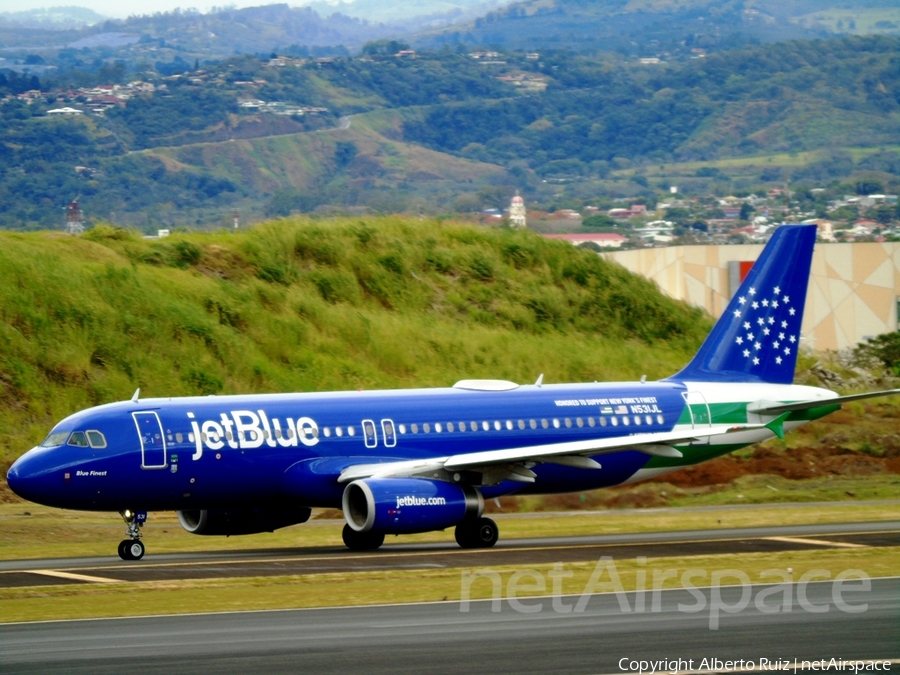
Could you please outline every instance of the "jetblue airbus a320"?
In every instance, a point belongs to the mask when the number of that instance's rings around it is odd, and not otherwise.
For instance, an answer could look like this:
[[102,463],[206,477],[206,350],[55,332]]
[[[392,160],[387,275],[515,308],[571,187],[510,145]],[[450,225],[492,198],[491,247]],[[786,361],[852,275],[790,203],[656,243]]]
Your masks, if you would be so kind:
[[455,538],[461,547],[490,547],[498,540],[497,525],[483,514],[484,500],[510,494],[586,491],[654,477],[776,436],[839,409],[841,402],[898,391],[839,397],[826,389],[792,385],[816,226],[781,226],[773,236],[693,360],[680,372],[662,381],[524,386],[502,380],[464,380],[444,389],[145,399],[138,398],[91,408],[62,420],[39,446],[25,453],[8,471],[8,484],[22,498],[54,507],[119,512],[127,522],[127,538],[118,545],[121,559],[140,559],[144,554],[141,532],[148,511],[175,510],[184,529],[200,535],[257,534],[306,521],[312,507],[341,507],[346,522],[342,538],[350,549],[376,549],[388,534],[409,534],[455,527]]

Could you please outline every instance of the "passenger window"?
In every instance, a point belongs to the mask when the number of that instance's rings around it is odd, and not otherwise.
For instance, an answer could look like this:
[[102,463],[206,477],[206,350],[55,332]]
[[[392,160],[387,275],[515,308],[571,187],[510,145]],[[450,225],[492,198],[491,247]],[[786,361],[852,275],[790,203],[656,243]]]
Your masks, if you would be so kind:
[[335,429],[335,433],[337,437],[342,437],[343,435],[343,431],[342,427],[338,427]]
[[529,422],[529,425],[531,429],[536,429],[537,427],[537,423],[535,419],[531,419]]
[[579,417],[576,419],[576,423],[579,428],[583,427],[584,425],[583,419]]
[[622,422],[624,426],[629,426],[630,422],[628,417],[623,415]]
[[431,428],[429,423],[424,423],[423,425],[423,429],[424,433],[430,433]]
[[478,430],[478,426],[477,422],[473,421],[471,422],[470,423],[470,430],[473,431],[473,432]]
[[501,430],[501,424],[499,421],[495,421],[494,424],[495,431],[496,430]]
[[399,432],[402,436],[406,434],[406,426],[405,424],[402,424],[398,425]]
[[442,431],[442,427],[441,423],[436,423],[435,426],[435,430],[438,434],[439,433]]
[[553,420],[553,427],[557,429],[560,428],[560,423],[559,419],[555,418]]
[[600,425],[604,427],[607,426],[607,421],[605,417],[601,417],[600,420]]
[[176,440],[178,443],[182,443],[184,439],[183,433],[179,432],[177,433],[176,434]]
[[487,421],[483,421],[482,424],[482,428],[484,431],[488,431],[490,430],[490,426],[488,422]]
[[664,419],[662,415],[657,415],[657,423],[661,425],[664,424]]
[[506,421],[506,426],[507,430],[512,430],[513,428],[513,422],[509,420]]
[[595,425],[595,421],[593,417],[589,417],[588,420],[588,424],[590,427],[594,427]]
[[331,435],[331,431],[329,427],[325,427],[323,430],[323,433],[326,438],[330,437]]
[[97,449],[101,449],[107,447],[107,443],[105,438],[103,434],[98,431],[92,430],[87,432],[88,441],[91,447]]
[[347,430],[347,431],[348,436],[352,436],[351,437],[355,435],[355,429],[353,426],[349,426]]
[[525,429],[525,424],[524,420],[520,420],[522,419],[518,420],[517,425],[520,430]]
[[569,418],[565,418],[565,425],[567,428],[571,428],[572,426],[572,420]]
[[412,423],[411,426],[411,430],[413,434],[417,434],[419,430],[418,428],[418,424],[416,423]]
[[542,419],[541,421],[541,425],[543,429],[547,429],[549,427],[549,423],[547,419]]
[[71,434],[68,441],[68,445],[78,447],[88,447],[89,445],[86,436],[84,432],[76,431]]
[[447,431],[449,432],[453,432],[455,427],[453,422],[448,422],[446,426]]

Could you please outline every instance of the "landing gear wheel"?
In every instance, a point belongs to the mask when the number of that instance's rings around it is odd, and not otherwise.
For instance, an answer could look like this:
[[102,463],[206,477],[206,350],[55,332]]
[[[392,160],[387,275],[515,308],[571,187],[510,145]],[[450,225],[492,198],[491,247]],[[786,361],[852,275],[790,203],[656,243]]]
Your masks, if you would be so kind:
[[357,551],[372,550],[378,549],[383,543],[385,537],[384,533],[370,531],[366,532],[359,532],[351,528],[349,525],[345,524],[342,533],[342,538],[345,545],[351,550]]
[[499,535],[499,531],[495,522],[491,518],[482,517],[472,521],[465,521],[456,526],[455,537],[458,544],[463,548],[490,548],[497,542]]
[[142,559],[145,553],[145,547],[140,540],[132,540],[126,547],[126,552],[129,560],[138,560]]
[[145,548],[143,544],[140,540],[123,540],[118,546],[118,553],[120,558],[124,560],[139,560],[145,555]]

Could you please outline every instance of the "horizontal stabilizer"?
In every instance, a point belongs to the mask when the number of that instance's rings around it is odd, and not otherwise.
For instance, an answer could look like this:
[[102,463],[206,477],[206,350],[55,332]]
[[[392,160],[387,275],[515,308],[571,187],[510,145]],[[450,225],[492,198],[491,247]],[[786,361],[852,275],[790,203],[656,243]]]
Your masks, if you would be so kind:
[[813,408],[845,403],[870,398],[886,396],[900,395],[900,389],[891,389],[844,396],[789,403],[782,403],[763,401],[748,405],[747,412],[764,415],[771,414],[777,415],[785,412],[807,410]]

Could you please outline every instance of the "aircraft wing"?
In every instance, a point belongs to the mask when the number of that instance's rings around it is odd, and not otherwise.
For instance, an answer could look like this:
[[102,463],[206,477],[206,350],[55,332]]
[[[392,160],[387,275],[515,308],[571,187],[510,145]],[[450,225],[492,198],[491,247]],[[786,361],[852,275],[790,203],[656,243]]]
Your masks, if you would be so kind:
[[535,477],[526,464],[552,463],[581,468],[600,469],[601,465],[592,456],[628,450],[634,450],[656,456],[679,458],[683,455],[674,446],[715,436],[767,427],[763,424],[751,425],[721,425],[687,431],[647,433],[638,433],[627,436],[520,447],[461,454],[437,458],[355,465],[344,469],[338,480],[343,483],[363,478],[382,478],[432,474],[436,471],[456,472],[470,470],[507,472],[509,479],[532,483]]

